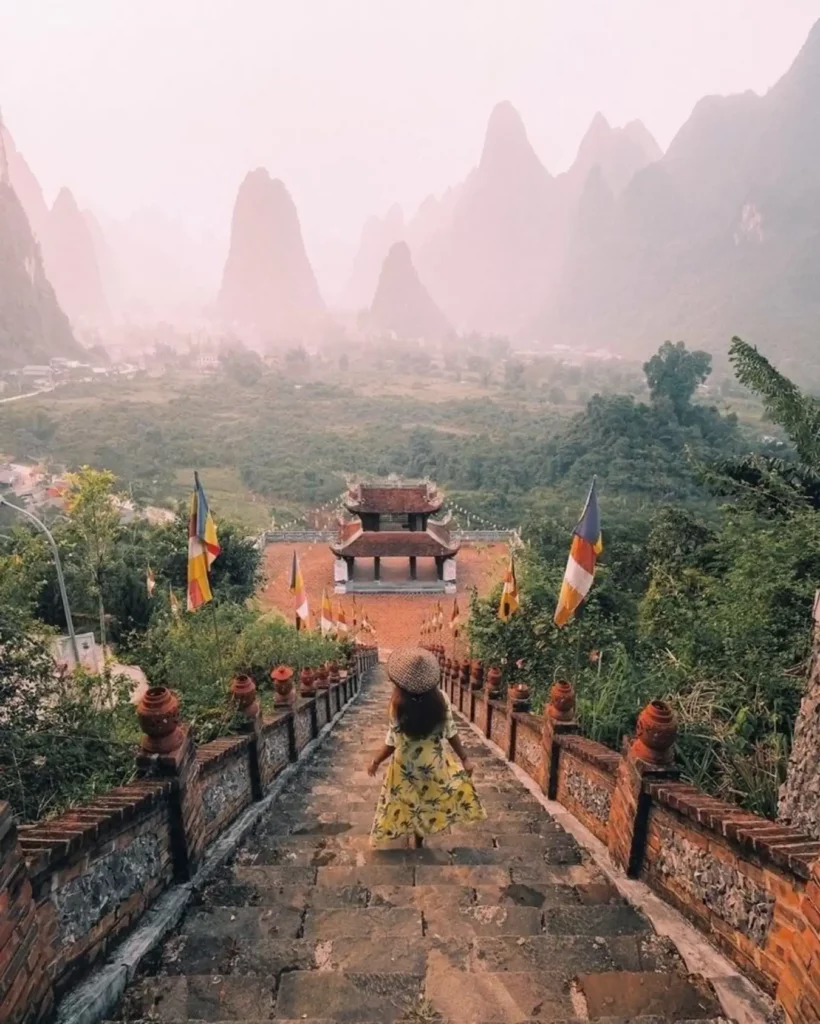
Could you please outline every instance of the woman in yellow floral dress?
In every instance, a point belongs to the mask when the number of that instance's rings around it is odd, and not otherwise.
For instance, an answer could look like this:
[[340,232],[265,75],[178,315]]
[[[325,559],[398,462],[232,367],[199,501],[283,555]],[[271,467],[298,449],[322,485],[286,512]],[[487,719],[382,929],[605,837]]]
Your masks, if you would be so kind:
[[[419,647],[394,651],[387,663],[387,673],[394,685],[389,714],[389,727],[384,746],[374,758],[368,770],[372,777],[382,762],[390,759],[378,803],[371,835],[373,844],[413,834],[415,847],[422,848],[424,836],[439,832],[454,824],[480,821],[486,817],[471,780],[473,770],[458,736],[449,702],[439,687],[441,669],[435,656]],[[460,759],[461,766],[456,762],[445,741]]]

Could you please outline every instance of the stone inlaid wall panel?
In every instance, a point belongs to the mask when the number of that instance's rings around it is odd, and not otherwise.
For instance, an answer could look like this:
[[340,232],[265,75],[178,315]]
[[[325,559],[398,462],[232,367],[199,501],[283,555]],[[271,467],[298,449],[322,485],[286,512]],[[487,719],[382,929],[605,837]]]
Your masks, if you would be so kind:
[[47,890],[39,897],[38,918],[53,935],[59,953],[53,968],[58,993],[108,949],[121,933],[148,908],[173,877],[173,870],[167,812],[164,807],[139,821],[133,822],[119,834],[87,851],[82,851],[51,873]]
[[288,727],[286,719],[280,718],[272,725],[264,727],[260,745],[260,751],[263,777],[266,784],[270,783],[275,777],[289,762],[290,757]]
[[112,910],[134,893],[140,891],[148,881],[159,874],[162,862],[162,842],[157,834],[143,834],[121,849],[115,849],[91,865],[86,873],[76,876],[52,892],[51,898],[55,905],[59,938],[61,942],[74,943]]
[[202,801],[206,827],[206,841],[225,826],[251,801],[250,776],[247,752],[244,748],[236,756],[219,763],[218,769],[204,776],[202,780]]
[[562,749],[559,763],[558,784],[556,798],[562,804],[584,823],[602,843],[607,841],[614,780],[587,762],[575,757],[566,750]]
[[506,750],[507,739],[508,735],[507,716],[506,708],[498,703],[494,703],[492,708],[491,721],[491,740],[504,750]]
[[297,751],[301,751],[312,739],[312,717],[311,704],[307,703],[298,707],[294,712],[294,718],[295,740]]
[[521,715],[516,718],[515,752],[514,762],[533,778],[537,778],[542,756],[542,748],[540,722],[535,726],[530,723],[529,716]]
[[317,727],[319,731],[328,723],[328,711],[327,698],[324,692],[318,692],[316,700]]
[[730,862],[717,856],[714,850],[683,832],[656,822],[653,831],[657,839],[657,852],[652,865],[652,872],[662,879],[673,880],[677,890],[682,891],[759,947],[764,946],[773,920],[775,897],[768,889]]

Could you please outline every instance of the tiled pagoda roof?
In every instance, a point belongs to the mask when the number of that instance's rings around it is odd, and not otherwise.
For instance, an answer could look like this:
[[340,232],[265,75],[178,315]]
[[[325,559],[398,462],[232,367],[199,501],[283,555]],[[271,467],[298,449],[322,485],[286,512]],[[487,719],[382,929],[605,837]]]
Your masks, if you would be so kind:
[[345,499],[345,507],[354,514],[372,513],[385,514],[433,514],[441,508],[443,500],[438,491],[429,484],[406,486],[371,486],[359,484],[349,492]]
[[436,524],[428,524],[426,531],[366,531],[361,529],[349,536],[342,535],[339,541],[331,545],[333,552],[340,557],[450,557],[456,554],[461,542],[453,538],[447,528]]

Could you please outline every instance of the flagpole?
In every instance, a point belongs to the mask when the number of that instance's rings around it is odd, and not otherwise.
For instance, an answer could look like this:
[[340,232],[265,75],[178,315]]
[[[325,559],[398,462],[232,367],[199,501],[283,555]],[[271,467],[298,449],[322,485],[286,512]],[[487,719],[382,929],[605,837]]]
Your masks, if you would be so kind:
[[215,639],[220,676],[224,678],[225,674],[224,667],[222,659],[221,644],[215,608],[215,598],[212,598],[211,603],[212,617]]

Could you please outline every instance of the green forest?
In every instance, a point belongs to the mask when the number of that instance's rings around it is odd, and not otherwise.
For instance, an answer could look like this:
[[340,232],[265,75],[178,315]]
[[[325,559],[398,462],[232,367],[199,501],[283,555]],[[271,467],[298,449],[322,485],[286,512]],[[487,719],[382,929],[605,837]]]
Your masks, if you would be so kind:
[[[91,629],[126,662],[140,665],[154,684],[169,684],[183,694],[183,712],[201,740],[233,728],[224,690],[231,671],[250,670],[262,685],[276,660],[308,665],[341,652],[253,609],[261,556],[247,537],[275,517],[296,518],[339,495],[348,475],[430,477],[479,520],[523,527],[521,612],[505,625],[495,615],[498,594],[473,603],[470,632],[475,653],[531,685],[539,703],[556,677],[575,681],[584,730],[609,745],[618,745],[649,698],[671,699],[681,723],[679,753],[687,779],[761,813],[774,814],[805,672],[815,585],[820,576],[818,402],[778,373],[758,351],[735,338],[728,355],[732,373],[714,374],[710,355],[666,341],[644,366],[592,361],[576,367],[557,358],[516,354],[498,339],[474,339],[434,358],[411,349],[389,355],[371,348],[311,355],[295,347],[274,364],[242,348],[223,353],[217,374],[193,374],[182,356],[165,354],[161,373],[60,389],[48,397],[0,406],[0,450],[8,457],[72,471],[70,508],[54,524],[80,629]],[[47,673],[49,632],[65,627],[53,569],[44,540],[0,512],[0,607],[3,732],[0,790],[24,819],[48,813],[128,775],[137,721],[110,674],[67,684]],[[222,552],[214,567],[217,618],[224,648],[222,672],[217,665],[210,614],[174,617],[169,593],[184,601],[186,534],[184,509],[169,524],[123,523],[110,510],[111,494],[175,507],[188,491],[193,467],[199,469],[218,520]],[[578,620],[559,632],[551,622],[573,528],[592,476],[597,476],[606,545],[593,589]],[[145,585],[149,565],[158,583],[152,598]]]
[[[139,728],[131,697],[133,681],[117,670],[117,663],[139,666],[153,686],[167,685],[180,695],[182,717],[200,743],[237,730],[236,708],[228,698],[228,681],[237,671],[252,675],[258,686],[264,709],[272,710],[271,667],[284,662],[298,669],[348,657],[348,646],[297,630],[277,614],[261,614],[251,601],[261,579],[261,552],[230,519],[218,521],[220,553],[210,569],[214,601],[191,614],[184,612],[187,570],[187,514],[181,505],[174,522],[156,527],[143,520],[124,525],[110,499],[116,492],[112,473],[85,467],[71,477],[65,515],[51,525],[65,574],[75,629],[90,632],[115,655],[101,672],[55,673],[51,640],[67,630],[54,565],[43,535],[22,526],[5,526],[0,548],[0,798],[9,801],[21,820],[35,820],[131,779]],[[149,593],[149,568],[155,585]]]
[[[520,559],[522,610],[507,624],[496,618],[498,592],[485,602],[474,599],[470,627],[474,649],[484,660],[505,664],[509,682],[519,678],[533,685],[541,703],[553,679],[568,678],[577,686],[580,718],[587,735],[616,747],[649,699],[669,699],[680,721],[678,753],[686,778],[704,789],[763,814],[774,815],[810,654],[813,600],[820,575],[820,402],[802,392],[752,347],[735,338],[730,355],[739,381],[758,395],[770,420],[786,440],[748,450],[734,420],[691,404],[697,383],[708,370],[708,356],[667,345],[646,365],[651,402],[592,399],[589,434],[575,420],[576,460],[564,479],[575,479],[576,520],[593,470],[598,471],[605,547],[588,600],[574,622],[560,630],[551,622],[566,561],[572,518],[565,504],[554,513],[534,512],[527,523]],[[636,506],[633,490],[617,484],[631,478],[648,497],[653,479],[666,465],[669,494]],[[633,453],[625,462],[612,457],[604,473],[593,454],[597,444],[606,452]],[[642,424],[649,428],[653,440],[634,443]],[[579,464],[585,464],[587,475],[577,479]]]

